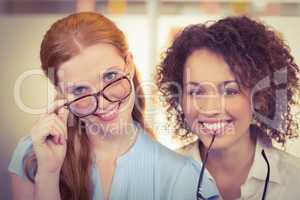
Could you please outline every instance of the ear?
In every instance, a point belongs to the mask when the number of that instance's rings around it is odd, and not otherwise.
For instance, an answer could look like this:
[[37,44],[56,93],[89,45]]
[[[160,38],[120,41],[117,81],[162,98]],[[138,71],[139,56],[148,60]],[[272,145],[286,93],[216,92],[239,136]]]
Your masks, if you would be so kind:
[[131,78],[134,76],[135,72],[135,66],[132,53],[130,52],[128,52],[125,57],[126,69],[126,73],[128,73]]

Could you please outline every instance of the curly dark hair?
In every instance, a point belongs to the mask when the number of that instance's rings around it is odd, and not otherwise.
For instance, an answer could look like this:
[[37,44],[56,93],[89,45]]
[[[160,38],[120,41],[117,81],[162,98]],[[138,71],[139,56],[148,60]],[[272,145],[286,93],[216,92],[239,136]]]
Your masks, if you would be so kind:
[[[166,50],[162,56],[162,62],[158,65],[156,75],[156,80],[162,100],[167,112],[167,120],[175,127],[176,135],[183,139],[187,139],[192,135],[184,122],[184,118],[182,110],[180,106],[180,92],[177,86],[182,88],[184,67],[186,60],[195,50],[206,49],[222,57],[230,68],[241,87],[253,90],[258,87],[262,87],[258,83],[265,81],[269,84],[267,88],[261,88],[252,97],[252,105],[255,111],[253,115],[255,123],[267,137],[273,139],[284,146],[287,139],[293,138],[298,136],[299,125],[296,116],[292,112],[293,106],[296,106],[296,99],[299,93],[299,81],[297,75],[299,70],[296,64],[288,46],[271,27],[265,25],[261,22],[256,21],[245,16],[236,16],[234,17],[227,17],[209,25],[208,23],[191,25],[185,28],[178,34],[170,47]],[[258,115],[262,115],[269,119],[273,119],[272,127]],[[284,91],[286,95],[278,96],[278,91]]]

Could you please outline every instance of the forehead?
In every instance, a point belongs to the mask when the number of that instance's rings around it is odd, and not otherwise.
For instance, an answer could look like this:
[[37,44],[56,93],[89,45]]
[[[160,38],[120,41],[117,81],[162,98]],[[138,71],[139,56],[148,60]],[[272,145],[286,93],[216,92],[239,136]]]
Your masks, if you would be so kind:
[[230,80],[235,80],[235,78],[228,65],[221,56],[218,55],[206,49],[200,49],[202,50],[197,50],[195,51],[188,57],[184,66],[184,81],[187,82],[195,82],[214,83],[218,84],[219,83]]
[[121,70],[124,68],[125,61],[121,56],[118,50],[112,45],[104,43],[100,43],[95,45],[85,48],[80,52],[80,54],[61,64],[57,72],[59,82],[65,81],[63,82],[73,83],[92,80],[96,79],[109,69],[114,68]]

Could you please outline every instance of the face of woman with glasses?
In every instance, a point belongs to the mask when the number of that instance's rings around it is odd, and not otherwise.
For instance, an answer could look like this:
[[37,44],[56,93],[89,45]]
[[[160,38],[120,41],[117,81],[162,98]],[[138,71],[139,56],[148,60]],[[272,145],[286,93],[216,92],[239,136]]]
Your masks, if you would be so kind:
[[185,65],[183,86],[182,105],[186,121],[194,133],[198,135],[206,147],[209,146],[213,133],[217,135],[216,139],[213,145],[213,149],[226,148],[242,141],[249,141],[250,137],[249,130],[249,126],[251,122],[251,109],[250,104],[249,91],[241,89],[229,67],[223,58],[208,50],[204,49],[194,51],[187,59]]
[[[59,82],[59,86],[65,98],[67,98],[68,102],[65,107],[71,111],[71,113],[82,119],[88,124],[99,125],[97,130],[106,131],[118,130],[121,124],[128,123],[132,120],[131,115],[134,103],[134,92],[132,91],[131,78],[133,75],[133,71],[121,56],[118,51],[113,45],[105,43],[100,43],[83,49],[80,54],[72,58],[60,66],[57,72]],[[105,130],[102,128],[108,128]]]

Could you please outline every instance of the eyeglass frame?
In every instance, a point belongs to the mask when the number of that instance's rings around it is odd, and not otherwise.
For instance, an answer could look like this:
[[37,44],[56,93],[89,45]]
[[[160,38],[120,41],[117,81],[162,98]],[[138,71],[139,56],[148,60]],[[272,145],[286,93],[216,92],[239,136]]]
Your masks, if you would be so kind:
[[[89,94],[82,96],[64,104],[63,107],[64,107],[69,110],[70,110],[71,113],[80,118],[82,118],[90,115],[94,113],[95,113],[98,108],[99,103],[99,99],[98,99],[100,95],[105,99],[111,103],[120,102],[124,100],[128,97],[129,97],[132,91],[132,85],[130,79],[128,78],[129,74],[126,74],[109,83],[105,86],[99,91],[95,93]],[[108,98],[103,92],[104,90],[113,84],[123,79],[126,79],[129,83],[130,87],[129,90],[130,88],[128,95],[127,95],[123,98],[119,100],[116,100],[114,101]],[[95,97],[96,101],[96,105],[94,110],[88,114],[80,116],[76,115],[78,114],[73,113],[71,108],[70,107],[71,104],[79,100],[86,98],[87,97]]]
[[[212,145],[215,139],[216,135],[214,135],[210,144],[208,148],[208,150],[205,155],[204,161],[202,164],[202,165],[198,181],[196,196],[196,199],[199,200],[206,200],[208,199],[204,198],[201,191],[202,187],[202,182],[205,168],[206,168],[205,166],[207,162],[208,156]],[[270,171],[271,171],[269,162],[264,150],[265,149],[262,149],[261,154],[263,158],[266,163],[267,167],[267,174],[265,180],[264,187],[263,191],[262,200],[265,200],[266,198],[269,182],[270,175]],[[198,145],[200,145],[200,144],[199,142]],[[200,146],[199,146],[199,150],[200,148]]]

